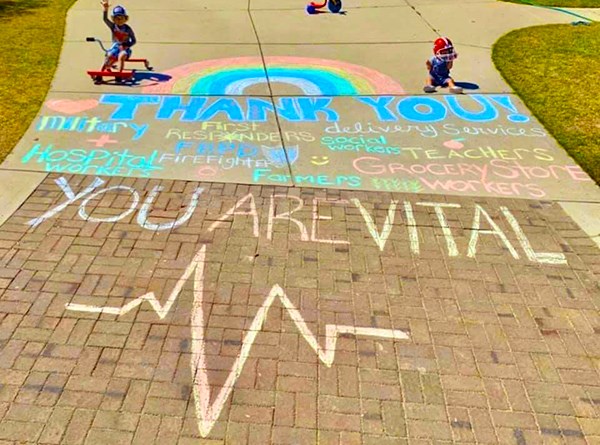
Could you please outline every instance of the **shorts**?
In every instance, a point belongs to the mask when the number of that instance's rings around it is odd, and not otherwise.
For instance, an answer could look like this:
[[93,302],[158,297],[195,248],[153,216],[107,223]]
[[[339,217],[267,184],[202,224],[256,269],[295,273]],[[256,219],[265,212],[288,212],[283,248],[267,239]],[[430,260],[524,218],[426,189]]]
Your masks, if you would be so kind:
[[451,79],[451,77],[445,77],[435,76],[430,73],[430,77],[433,86],[445,87]]
[[107,52],[106,55],[110,58],[118,59],[121,52],[125,52],[127,56],[127,59],[130,58],[132,52],[130,48],[127,48],[123,50],[120,50],[121,43],[115,42]]

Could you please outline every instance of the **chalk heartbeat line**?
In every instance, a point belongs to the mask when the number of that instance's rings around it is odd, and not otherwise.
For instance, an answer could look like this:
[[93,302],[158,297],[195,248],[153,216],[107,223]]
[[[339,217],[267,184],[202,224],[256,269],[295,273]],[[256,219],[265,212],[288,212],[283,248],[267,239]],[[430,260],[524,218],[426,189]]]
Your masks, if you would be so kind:
[[177,282],[166,303],[162,305],[153,292],[145,294],[121,307],[102,307],[79,304],[66,304],[67,309],[76,311],[122,315],[132,310],[146,301],[150,304],[160,318],[164,319],[169,312],[187,280],[194,274],[193,302],[191,318],[192,354],[190,363],[193,386],[194,401],[199,432],[202,437],[207,437],[216,423],[227,400],[240,376],[258,334],[262,329],[270,308],[277,297],[294,322],[301,334],[323,363],[329,368],[333,364],[338,334],[377,337],[398,340],[405,340],[409,338],[406,332],[398,330],[331,324],[325,326],[325,346],[322,348],[299,312],[279,285],[274,285],[255,316],[249,329],[246,333],[242,343],[241,351],[232,366],[225,383],[221,388],[212,404],[210,403],[211,395],[206,363],[205,332],[205,319],[203,305],[203,287],[206,246],[203,245]]
[[102,307],[89,305],[69,303],[65,305],[67,309],[75,311],[112,314],[120,316],[129,312],[139,306],[146,300],[155,311],[161,320],[167,316],[183,287],[196,268],[196,279],[201,281],[196,283],[194,294],[198,293],[203,294],[203,279],[205,256],[206,246],[203,245],[176,283],[166,303],[162,305],[153,292],[147,293],[135,299],[121,307]]

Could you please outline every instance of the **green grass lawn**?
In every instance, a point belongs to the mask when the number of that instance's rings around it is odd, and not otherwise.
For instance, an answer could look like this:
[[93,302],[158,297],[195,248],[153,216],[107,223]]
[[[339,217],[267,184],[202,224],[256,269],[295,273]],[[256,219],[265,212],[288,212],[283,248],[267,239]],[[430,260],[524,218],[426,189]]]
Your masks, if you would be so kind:
[[499,39],[493,47],[493,60],[503,76],[524,101],[533,113],[568,152],[596,182],[600,183],[600,59],[600,23],[594,23],[589,26],[549,25],[527,28],[513,31]]
[[501,0],[507,2],[527,4],[532,4],[542,6],[569,7],[576,8],[600,8],[600,0]]
[[0,78],[0,162],[4,159],[25,132],[39,109],[53,78],[62,43],[66,12],[75,0],[0,0],[0,27],[2,34],[0,41],[0,52],[2,56],[2,74]]

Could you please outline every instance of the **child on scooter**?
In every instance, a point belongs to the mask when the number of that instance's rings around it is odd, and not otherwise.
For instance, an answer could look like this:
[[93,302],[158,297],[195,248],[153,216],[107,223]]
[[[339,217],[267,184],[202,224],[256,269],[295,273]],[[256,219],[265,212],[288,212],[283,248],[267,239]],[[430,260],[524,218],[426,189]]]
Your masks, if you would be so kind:
[[124,7],[119,5],[114,7],[112,11],[111,21],[108,17],[108,9],[109,5],[108,0],[102,0],[103,12],[103,19],[105,23],[111,31],[113,44],[107,52],[105,61],[101,71],[110,70],[117,61],[119,62],[119,71],[123,71],[125,61],[131,57],[131,48],[136,42],[135,34],[132,28],[126,24],[129,18]]

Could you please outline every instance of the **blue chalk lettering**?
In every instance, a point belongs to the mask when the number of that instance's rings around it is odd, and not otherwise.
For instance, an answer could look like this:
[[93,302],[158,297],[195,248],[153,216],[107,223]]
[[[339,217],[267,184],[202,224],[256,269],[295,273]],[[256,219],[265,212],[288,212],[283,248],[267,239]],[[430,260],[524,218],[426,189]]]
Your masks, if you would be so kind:
[[235,99],[229,98],[219,98],[205,110],[202,113],[197,120],[209,120],[219,113],[224,113],[231,121],[238,122],[243,122],[244,120],[243,114],[240,106]]
[[181,96],[165,96],[156,115],[156,119],[162,120],[171,119],[176,111],[183,111],[179,121],[188,122],[195,121],[200,111],[204,106],[207,99],[199,97],[191,97],[186,104],[181,100],[185,99]]
[[240,143],[237,152],[237,157],[242,159],[244,158],[255,157],[258,153],[258,148],[252,145],[244,144],[245,143]]
[[510,96],[506,95],[490,95],[489,98],[498,104],[507,109],[514,114],[508,115],[507,118],[509,121],[517,123],[525,123],[530,121],[530,117],[526,115],[519,113],[515,105],[511,101]]
[[53,149],[53,145],[48,145],[43,151],[39,150],[41,149],[41,144],[37,143],[21,158],[21,162],[24,164],[29,162],[34,156],[39,156],[41,161],[46,154]]
[[232,152],[236,150],[237,148],[237,144],[232,142],[219,142],[218,145],[218,154],[220,155],[224,155],[228,153],[228,152]]
[[156,104],[160,103],[160,96],[148,95],[127,95],[108,94],[100,96],[100,104],[109,104],[118,106],[109,118],[111,120],[131,120],[134,118],[139,106],[149,104]]
[[496,108],[490,100],[486,96],[480,95],[471,95],[467,96],[483,107],[480,111],[469,111],[462,106],[457,97],[453,96],[445,96],[446,100],[451,111],[458,117],[464,120],[475,122],[488,122],[497,119],[499,114]]
[[339,118],[338,113],[328,107],[333,99],[331,98],[325,98],[300,97],[296,99],[302,115],[302,120],[315,122],[320,120],[316,113],[324,113],[328,122],[337,122]]
[[279,116],[289,121],[297,122],[301,120],[298,110],[298,106],[296,98],[291,98],[280,98],[276,107],[277,112]]
[[247,115],[246,117],[248,121],[255,121],[264,122],[268,120],[267,113],[271,114],[277,112],[278,116],[288,121],[297,122],[302,120],[299,113],[298,106],[296,98],[291,98],[279,98],[278,102],[274,108],[272,101],[270,101],[258,98],[247,98]]
[[264,169],[258,168],[260,169],[255,169],[253,172],[253,182],[258,182],[263,177],[268,176],[268,172],[269,173],[272,171],[269,169]]
[[69,151],[65,150],[55,150],[50,152],[45,156],[44,160],[48,162],[60,162],[66,160],[69,156]]
[[80,149],[74,149],[69,151],[69,156],[66,160],[67,162],[74,163],[80,163],[85,164],[90,162],[89,157],[89,156],[86,150]]
[[60,130],[61,131],[73,131],[79,123],[80,119],[79,117],[67,117],[64,124]]
[[436,122],[444,120],[447,114],[447,108],[438,100],[433,98],[416,96],[414,97],[410,97],[400,100],[397,105],[397,109],[400,116],[407,120],[415,122]]
[[274,108],[272,102],[263,99],[257,98],[247,98],[247,113],[246,117],[248,121],[264,122],[267,121],[267,113],[274,113]]
[[394,98],[390,96],[375,97],[377,98],[369,97],[360,97],[354,98],[357,100],[370,106],[374,109],[377,114],[378,119],[381,121],[397,121],[397,117],[391,112],[386,108],[389,104]]
[[178,154],[183,150],[189,148],[191,148],[195,145],[191,142],[187,141],[178,141],[176,145],[175,146],[175,153]]
[[134,130],[135,134],[132,138],[133,141],[140,139],[145,133],[148,129],[149,128],[149,124],[145,124],[139,125],[133,123],[129,125],[132,130]]

